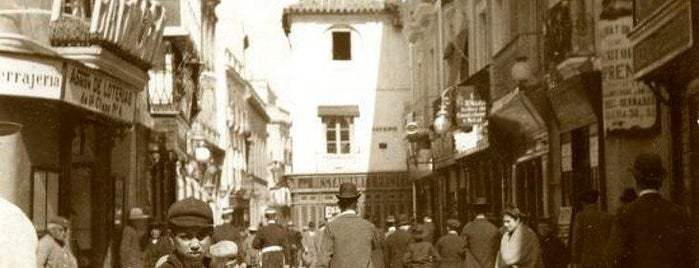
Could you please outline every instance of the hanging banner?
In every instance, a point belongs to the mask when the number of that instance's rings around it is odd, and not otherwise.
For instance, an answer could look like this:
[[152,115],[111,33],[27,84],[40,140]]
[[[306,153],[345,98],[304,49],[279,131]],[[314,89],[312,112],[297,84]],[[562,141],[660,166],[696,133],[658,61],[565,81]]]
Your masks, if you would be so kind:
[[631,16],[625,16],[612,20],[600,20],[600,55],[602,71],[603,105],[605,127],[606,131],[615,131],[635,129],[645,129],[653,127],[656,121],[656,99],[651,90],[644,84],[634,79],[633,58],[631,44],[627,36],[633,24]]
[[101,72],[101,71],[88,68],[75,63],[68,63],[66,69],[66,83],[64,100],[67,102],[107,116],[119,119],[126,122],[133,122],[135,113],[135,105],[137,90],[131,86]]

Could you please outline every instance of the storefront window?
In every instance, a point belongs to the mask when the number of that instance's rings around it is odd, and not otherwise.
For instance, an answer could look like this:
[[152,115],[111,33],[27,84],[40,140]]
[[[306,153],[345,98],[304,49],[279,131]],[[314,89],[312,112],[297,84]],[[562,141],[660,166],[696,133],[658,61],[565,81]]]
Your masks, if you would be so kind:
[[37,231],[41,234],[46,231],[48,218],[58,215],[59,189],[59,173],[55,170],[49,170],[38,168],[34,168],[32,176],[33,182],[32,220]]

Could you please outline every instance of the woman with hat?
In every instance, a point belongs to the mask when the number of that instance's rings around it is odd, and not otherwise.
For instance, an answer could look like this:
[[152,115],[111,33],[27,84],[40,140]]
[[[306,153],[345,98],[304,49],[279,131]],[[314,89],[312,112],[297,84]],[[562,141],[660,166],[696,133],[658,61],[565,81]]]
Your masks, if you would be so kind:
[[524,215],[520,210],[513,206],[508,206],[503,211],[503,222],[505,229],[505,233],[501,239],[500,250],[497,258],[495,267],[502,268],[508,267],[527,268],[544,268],[542,254],[536,233],[524,223]]
[[429,235],[427,231],[422,225],[416,225],[411,231],[414,241],[408,247],[402,258],[403,267],[412,268],[430,268],[434,267],[434,264],[440,262],[441,258],[436,248],[428,241]]
[[135,207],[130,209],[129,218],[129,223],[123,228],[120,246],[120,260],[121,266],[126,268],[131,267],[143,267],[143,254],[146,244],[142,242],[147,235],[148,230],[148,220],[150,217],[144,213],[142,209],[138,207]]

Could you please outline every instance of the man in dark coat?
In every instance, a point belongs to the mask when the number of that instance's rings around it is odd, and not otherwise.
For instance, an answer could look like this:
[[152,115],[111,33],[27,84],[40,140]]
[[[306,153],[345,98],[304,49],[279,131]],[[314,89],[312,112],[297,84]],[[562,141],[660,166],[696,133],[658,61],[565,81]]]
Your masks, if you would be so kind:
[[428,215],[423,218],[423,224],[422,222],[424,232],[426,232],[426,236],[425,241],[427,241],[431,243],[435,243],[435,225],[432,220],[431,216]]
[[217,243],[221,241],[229,241],[236,242],[237,235],[238,231],[236,227],[232,223],[232,218],[233,209],[224,209],[223,212],[224,223],[215,227],[213,235],[213,243]]
[[302,235],[295,227],[293,221],[288,221],[287,226],[287,239],[289,247],[285,251],[286,263],[290,265],[290,267],[297,267],[299,264],[298,255],[302,247],[301,243],[302,239]]
[[609,236],[612,220],[612,216],[605,212],[601,211],[597,203],[599,194],[598,192],[593,190],[584,193],[581,197],[581,201],[584,207],[575,217],[573,223],[572,250],[572,263],[576,264],[584,268],[602,268],[607,267],[605,259],[605,249]]
[[543,220],[539,225],[539,237],[544,265],[547,268],[565,268],[568,266],[569,258],[568,250],[566,246],[556,234],[556,224],[551,220]]
[[253,248],[261,250],[262,254],[261,262],[262,264],[262,268],[283,268],[285,263],[284,257],[284,249],[288,247],[287,236],[287,231],[279,224],[275,220],[276,211],[272,209],[265,210],[265,216],[267,220],[267,225],[260,228],[256,237],[253,241]]
[[213,214],[209,205],[200,200],[191,197],[176,202],[171,205],[168,211],[168,226],[174,245],[175,250],[170,254],[160,259],[155,267],[168,268],[179,268],[210,267],[211,261],[207,254],[212,241],[213,225]]
[[412,221],[410,217],[405,214],[400,214],[398,221],[398,228],[386,238],[387,250],[387,254],[385,254],[386,261],[389,268],[403,268],[402,258],[409,244],[413,241],[413,237],[409,231],[411,226],[410,225]]
[[691,238],[689,217],[683,209],[662,197],[659,190],[667,173],[663,166],[660,156],[654,153],[641,153],[636,158],[631,171],[634,176],[637,186],[640,191],[639,198],[618,215],[613,224],[607,251],[609,261],[615,267],[633,267],[637,268],[664,267],[695,267],[690,244]]
[[436,243],[436,247],[441,258],[441,261],[438,267],[441,268],[462,268],[463,266],[464,250],[465,244],[463,239],[459,235],[457,230],[461,227],[461,223],[455,219],[449,219],[447,222],[447,227],[448,233],[440,238]]
[[465,267],[471,267],[486,268],[495,266],[495,260],[498,253],[500,242],[500,233],[497,227],[487,220],[485,212],[489,210],[489,204],[485,198],[477,198],[472,207],[477,214],[474,220],[466,224],[462,230],[461,236],[465,241],[466,245],[465,256]]
[[338,198],[338,205],[342,212],[331,221],[328,222],[323,232],[320,250],[315,267],[322,268],[332,267],[337,268],[382,267],[382,263],[372,263],[375,261],[381,261],[374,258],[374,251],[382,250],[384,246],[383,234],[380,233],[373,224],[359,216],[356,211],[358,199],[360,195],[355,184],[351,183],[344,183],[340,185],[339,194],[335,196]]

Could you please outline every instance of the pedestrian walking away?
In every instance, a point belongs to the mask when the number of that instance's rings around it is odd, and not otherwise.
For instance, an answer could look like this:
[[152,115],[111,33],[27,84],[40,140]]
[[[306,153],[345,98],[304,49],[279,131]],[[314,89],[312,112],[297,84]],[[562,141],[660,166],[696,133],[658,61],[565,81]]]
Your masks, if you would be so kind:
[[242,248],[244,256],[244,262],[246,267],[253,268],[260,267],[261,263],[260,262],[260,251],[253,247],[253,242],[257,235],[258,227],[256,226],[250,226],[248,229],[249,234],[243,242]]
[[535,232],[528,226],[524,224],[526,215],[514,206],[508,206],[503,212],[503,224],[505,228],[505,233],[501,239],[501,243],[495,267],[500,268],[510,267],[525,268],[544,268],[539,242]]
[[262,227],[253,241],[253,248],[257,249],[261,251],[261,268],[284,268],[285,262],[284,249],[288,247],[287,238],[287,231],[279,224],[275,221],[276,214],[276,210],[272,209],[267,209],[265,212],[265,216],[267,220],[267,225]]
[[475,218],[464,226],[462,230],[461,235],[465,243],[465,259],[464,261],[465,267],[485,268],[494,267],[497,254],[499,249],[500,237],[500,233],[497,227],[488,220],[485,213],[490,210],[490,205],[485,198],[478,198],[471,205],[472,210],[476,212]]
[[414,227],[411,231],[413,238],[413,242],[410,243],[402,258],[403,267],[408,268],[432,268],[441,261],[441,257],[432,243],[428,241],[429,237],[429,233],[425,226],[419,225]]
[[307,267],[314,263],[316,257],[315,250],[316,247],[315,242],[316,231],[315,228],[315,223],[312,221],[310,221],[304,231],[302,235],[302,262],[305,267]]
[[543,261],[546,268],[564,268],[568,267],[570,255],[567,247],[556,234],[556,225],[551,219],[546,219],[541,221],[538,227],[542,252]]
[[634,164],[630,171],[636,182],[637,187],[640,191],[638,199],[629,205],[614,219],[607,249],[607,255],[612,267],[629,267],[640,268],[663,267],[697,267],[691,250],[689,217],[682,208],[667,200],[661,195],[659,190],[667,173],[662,163],[660,156],[654,153],[640,153],[635,159]]
[[385,258],[389,268],[403,268],[402,258],[409,245],[414,239],[409,231],[411,227],[411,218],[406,214],[400,214],[398,221],[398,228],[391,234],[386,238],[387,250],[387,254],[385,254]]
[[462,268],[464,264],[463,263],[465,246],[465,241],[459,236],[458,231],[462,224],[457,219],[449,219],[447,222],[447,234],[441,237],[437,242],[435,246],[442,259],[437,267],[442,268]]
[[144,213],[142,209],[138,207],[135,207],[130,210],[128,221],[129,220],[128,224],[123,228],[122,233],[120,247],[120,261],[121,267],[128,268],[139,268],[144,266],[144,252],[147,245],[144,241],[146,241],[148,236],[148,220],[150,216]]
[[373,263],[381,260],[371,259],[375,255],[374,251],[382,250],[384,246],[383,234],[379,232],[373,224],[357,215],[357,205],[360,195],[355,184],[351,183],[342,183],[339,188],[339,192],[336,196],[338,200],[337,203],[340,208],[341,213],[332,220],[328,222],[323,232],[319,255],[315,267],[322,268],[330,267],[335,268],[347,268],[382,267],[384,263]]
[[584,268],[602,268],[607,267],[605,256],[605,250],[608,239],[612,221],[611,215],[601,210],[597,204],[599,193],[593,190],[583,193],[580,199],[583,206],[583,210],[576,214],[573,223],[572,250],[572,263],[576,266]]
[[168,210],[168,227],[171,238],[173,240],[175,250],[168,255],[161,258],[156,264],[155,268],[187,268],[212,267],[211,259],[207,255],[212,242],[213,226],[213,214],[209,205],[200,200],[191,197],[173,203]]

